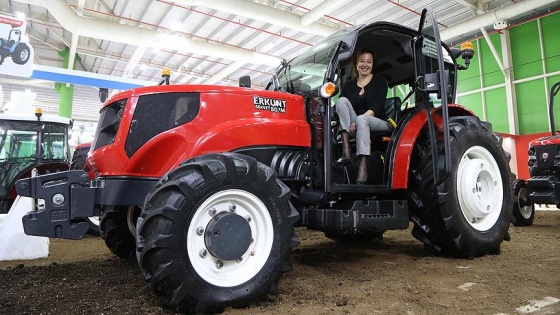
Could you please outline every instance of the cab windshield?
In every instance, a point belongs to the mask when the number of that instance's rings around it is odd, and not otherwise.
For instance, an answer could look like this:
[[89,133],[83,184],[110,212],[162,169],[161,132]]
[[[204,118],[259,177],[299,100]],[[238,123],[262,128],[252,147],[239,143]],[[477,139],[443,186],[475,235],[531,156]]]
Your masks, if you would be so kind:
[[[49,123],[38,124],[37,122],[27,121],[2,121],[0,124],[0,162],[4,162],[8,160],[22,158],[31,158],[35,159],[40,158],[43,160],[61,160],[68,159],[67,127],[61,124]],[[41,133],[43,142],[38,146],[39,133]],[[41,150],[40,155],[38,150]]]
[[26,121],[0,120],[0,197],[5,197],[8,193],[11,186],[15,178],[30,168],[42,163],[64,161],[69,161],[68,138],[68,126],[61,124],[48,122]]
[[311,93],[316,93],[318,89],[324,82],[325,73],[329,65],[341,42],[347,34],[353,31],[353,29],[346,29],[338,32],[324,39],[314,46],[310,48],[302,54],[281,67],[276,74],[276,82],[268,85],[269,90],[273,88],[278,90],[301,95],[307,95]]

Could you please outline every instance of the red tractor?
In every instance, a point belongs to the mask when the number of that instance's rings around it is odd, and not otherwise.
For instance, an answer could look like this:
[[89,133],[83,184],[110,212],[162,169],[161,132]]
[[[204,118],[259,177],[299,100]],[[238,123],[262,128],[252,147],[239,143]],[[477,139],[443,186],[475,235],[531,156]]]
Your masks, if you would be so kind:
[[[269,293],[277,293],[280,276],[291,270],[290,252],[300,242],[293,227],[300,226],[324,232],[327,237],[340,241],[380,238],[386,230],[407,229],[411,220],[414,227],[411,233],[433,252],[454,257],[467,258],[500,253],[501,242],[509,239],[512,193],[508,157],[502,148],[500,137],[492,133],[490,124],[482,121],[467,109],[455,104],[457,70],[468,68],[455,62],[462,53],[467,62],[473,50],[450,49],[440,41],[436,19],[430,11],[424,10],[418,31],[384,21],[336,32],[301,55],[279,67],[265,90],[252,89],[246,77],[238,87],[191,85],[163,85],[129,90],[113,96],[102,109],[98,128],[88,159],[97,177],[92,181],[85,171],[70,171],[18,181],[18,194],[46,200],[45,209],[28,213],[23,219],[25,233],[32,235],[80,239],[89,228],[84,218],[101,215],[101,233],[109,249],[120,257],[136,257],[143,275],[164,304],[175,311],[215,312],[231,305],[245,305]],[[406,98],[392,97],[386,101],[387,111],[397,124],[392,133],[378,136],[390,139],[371,144],[377,154],[372,155],[370,182],[364,186],[354,183],[355,164],[337,165],[342,147],[338,140],[333,95],[349,76],[351,55],[364,46],[375,51],[379,63],[375,72],[384,75],[392,89],[411,89]]]
[[560,166],[558,146],[560,145],[560,137],[555,129],[554,108],[554,100],[560,89],[560,82],[557,82],[551,87],[549,99],[549,114],[551,135],[534,140],[529,143],[529,148],[528,153],[529,157],[528,162],[531,178],[526,181],[520,179],[514,180],[513,187],[515,196],[514,200],[513,213],[515,220],[513,225],[520,226],[529,226],[533,224],[535,213],[535,204],[553,204],[560,208]]

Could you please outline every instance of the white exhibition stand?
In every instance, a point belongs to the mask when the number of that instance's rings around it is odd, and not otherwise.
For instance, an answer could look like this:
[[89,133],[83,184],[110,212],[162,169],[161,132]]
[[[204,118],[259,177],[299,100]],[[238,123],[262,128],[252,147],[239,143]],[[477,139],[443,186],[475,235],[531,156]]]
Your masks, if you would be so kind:
[[22,222],[22,217],[34,208],[33,202],[33,198],[18,196],[8,213],[0,215],[0,261],[11,260],[33,259],[47,257],[49,252],[49,237],[28,236],[24,232]]

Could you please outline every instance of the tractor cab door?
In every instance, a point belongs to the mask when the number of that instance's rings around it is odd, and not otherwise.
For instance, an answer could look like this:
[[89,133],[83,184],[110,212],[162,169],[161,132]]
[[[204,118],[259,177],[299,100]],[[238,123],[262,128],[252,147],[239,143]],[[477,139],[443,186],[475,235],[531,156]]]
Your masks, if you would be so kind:
[[[417,105],[423,106],[426,110],[433,160],[433,167],[434,181],[438,184],[444,180],[449,172],[450,167],[449,142],[448,113],[448,76],[445,70],[444,57],[444,49],[441,43],[437,21],[432,11],[424,9],[422,13],[417,36],[414,41],[414,45],[416,80],[416,99]],[[434,107],[442,107],[435,115],[433,111]]]

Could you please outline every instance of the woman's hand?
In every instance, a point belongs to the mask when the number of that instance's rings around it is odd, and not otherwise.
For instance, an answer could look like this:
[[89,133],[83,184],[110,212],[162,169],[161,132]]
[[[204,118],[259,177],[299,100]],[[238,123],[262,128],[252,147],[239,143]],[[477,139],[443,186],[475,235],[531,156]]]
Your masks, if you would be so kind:
[[349,128],[349,130],[348,130],[351,135],[354,135],[356,131],[356,124],[354,123],[352,123]]

